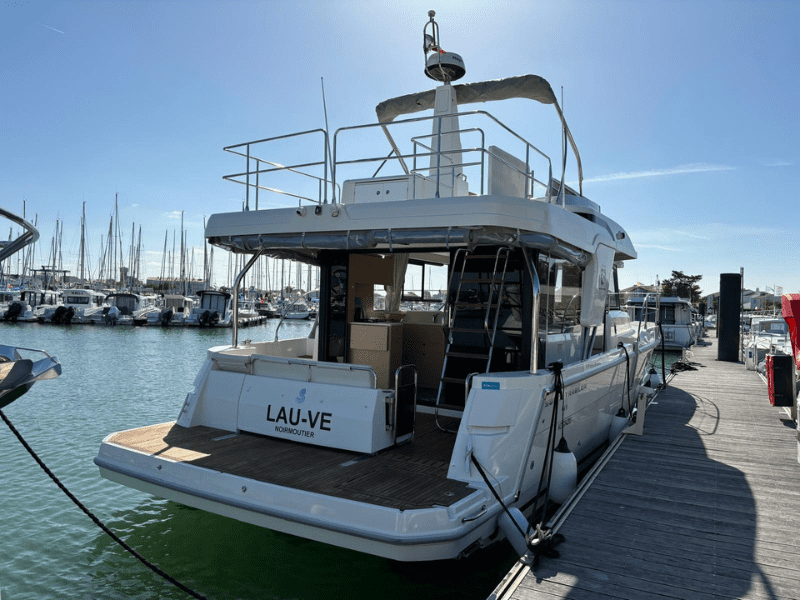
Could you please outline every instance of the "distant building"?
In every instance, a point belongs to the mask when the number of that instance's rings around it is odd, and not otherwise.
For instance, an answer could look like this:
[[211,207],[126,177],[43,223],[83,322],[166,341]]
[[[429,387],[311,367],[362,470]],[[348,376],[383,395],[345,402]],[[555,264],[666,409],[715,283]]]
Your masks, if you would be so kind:
[[631,298],[637,298],[644,297],[648,294],[654,295],[659,293],[659,286],[649,286],[638,282],[633,286],[620,290],[620,300],[623,304]]
[[152,288],[158,292],[166,292],[184,294],[188,296],[194,295],[200,290],[207,289],[206,281],[199,279],[191,279],[183,280],[175,278],[166,278],[162,279],[157,277],[148,277],[146,285]]

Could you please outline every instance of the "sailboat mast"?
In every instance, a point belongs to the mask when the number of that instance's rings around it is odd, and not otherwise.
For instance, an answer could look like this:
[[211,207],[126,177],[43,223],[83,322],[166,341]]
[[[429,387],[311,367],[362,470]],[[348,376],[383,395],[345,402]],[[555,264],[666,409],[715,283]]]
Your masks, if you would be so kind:
[[80,252],[80,269],[79,267],[80,277],[81,281],[85,281],[85,200],[82,207],[81,229]]

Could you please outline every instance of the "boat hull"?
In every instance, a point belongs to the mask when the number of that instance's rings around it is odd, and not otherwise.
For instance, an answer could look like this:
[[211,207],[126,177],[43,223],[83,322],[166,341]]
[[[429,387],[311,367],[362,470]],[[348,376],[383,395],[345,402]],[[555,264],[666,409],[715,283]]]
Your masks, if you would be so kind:
[[[447,486],[450,502],[433,500],[421,507],[381,505],[382,500],[360,500],[368,494],[366,487],[348,495],[344,490],[353,482],[382,472],[383,466],[373,467],[369,461],[389,460],[391,453],[404,451],[400,446],[372,454],[306,446],[295,441],[238,433],[235,426],[210,431],[203,445],[183,447],[177,437],[200,429],[165,423],[160,430],[144,428],[112,434],[104,440],[95,461],[104,477],[144,492],[266,528],[399,561],[423,561],[455,558],[504,538],[497,528],[502,509],[469,460],[473,456],[499,485],[505,504],[522,508],[537,494],[553,408],[553,374],[547,371],[537,375],[516,372],[476,376],[469,404],[456,435],[433,431],[440,439],[452,439],[452,445],[444,456],[438,485]],[[579,460],[597,451],[608,439],[613,416],[626,399],[625,381],[640,382],[656,340],[653,336],[637,350],[630,346],[628,360],[620,349],[564,370],[565,413],[559,413],[560,427]],[[319,471],[319,488],[305,482],[289,485],[275,476],[265,464],[268,456],[286,456],[298,472]],[[220,445],[220,456],[233,452],[235,444],[263,444],[263,460],[252,447],[243,452],[247,463],[262,466],[260,475],[213,463],[214,446]],[[488,421],[486,416],[487,407],[498,402],[494,392],[505,394],[506,406],[517,406],[513,414],[506,412]],[[394,475],[376,483],[399,489],[413,485],[414,471]],[[333,464],[310,458],[306,464],[298,463],[299,448],[320,452]],[[123,439],[138,436],[158,443],[131,444]],[[204,407],[186,408],[181,412],[203,413]],[[346,472],[356,464],[365,473]],[[638,382],[630,393],[636,402]],[[256,376],[246,387],[254,389]],[[424,443],[419,435],[412,444]],[[264,394],[271,387],[265,380]],[[202,387],[202,372],[196,383]],[[530,515],[532,505],[523,511]]]

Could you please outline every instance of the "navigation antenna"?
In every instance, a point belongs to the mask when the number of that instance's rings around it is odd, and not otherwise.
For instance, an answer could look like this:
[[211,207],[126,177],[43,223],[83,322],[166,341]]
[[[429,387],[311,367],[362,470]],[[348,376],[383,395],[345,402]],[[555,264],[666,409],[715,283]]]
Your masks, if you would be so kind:
[[[435,11],[431,10],[427,13],[430,19],[425,25],[423,31],[423,51],[426,58],[425,75],[432,79],[447,84],[463,77],[466,71],[463,59],[459,54],[444,51],[439,44],[439,28],[434,19]],[[430,33],[427,32],[430,26]]]
[[[332,159],[332,154],[330,145],[329,128],[324,86],[324,78],[321,77],[321,85],[323,106],[325,123],[326,151],[327,156],[326,167],[331,169],[328,175],[332,177],[333,170]],[[324,192],[324,203],[327,204],[327,188],[328,182],[327,180],[322,183],[325,187]],[[335,191],[334,189],[333,194],[332,203],[335,199]]]

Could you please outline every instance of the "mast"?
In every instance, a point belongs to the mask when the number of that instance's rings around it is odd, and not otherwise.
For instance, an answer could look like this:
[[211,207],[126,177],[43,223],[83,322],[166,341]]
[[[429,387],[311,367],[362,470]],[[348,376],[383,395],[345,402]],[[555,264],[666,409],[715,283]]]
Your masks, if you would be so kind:
[[163,292],[164,286],[165,270],[167,253],[168,233],[168,229],[165,233],[165,237],[164,248],[162,254],[161,268],[159,282],[160,280],[160,286]]
[[[117,248],[116,239],[114,236],[118,230],[118,193],[115,193],[115,207],[114,216],[112,217],[111,228],[110,242],[113,242],[113,248],[112,275],[112,279],[114,283],[114,287],[116,287],[117,267]],[[114,224],[114,217],[116,218],[116,228]],[[120,263],[121,261],[121,251],[120,253]]]
[[136,254],[135,268],[134,279],[133,278],[134,284],[137,280],[141,281],[141,274],[140,270],[141,264],[140,265],[141,257],[141,235],[142,237],[141,224],[139,230],[138,240]]
[[187,254],[186,233],[184,230],[184,213],[182,210],[181,215],[181,262],[180,266],[181,272],[180,271],[182,286],[182,294],[186,295],[187,290],[186,281],[186,268]]
[[116,268],[116,245],[114,242],[113,229],[114,219],[112,215],[110,220],[108,236],[106,246],[106,253],[108,262],[106,264],[106,280],[110,279],[114,279],[113,273]]
[[79,271],[81,282],[85,281],[85,202],[84,200],[82,207],[81,229],[80,252],[80,266]]

